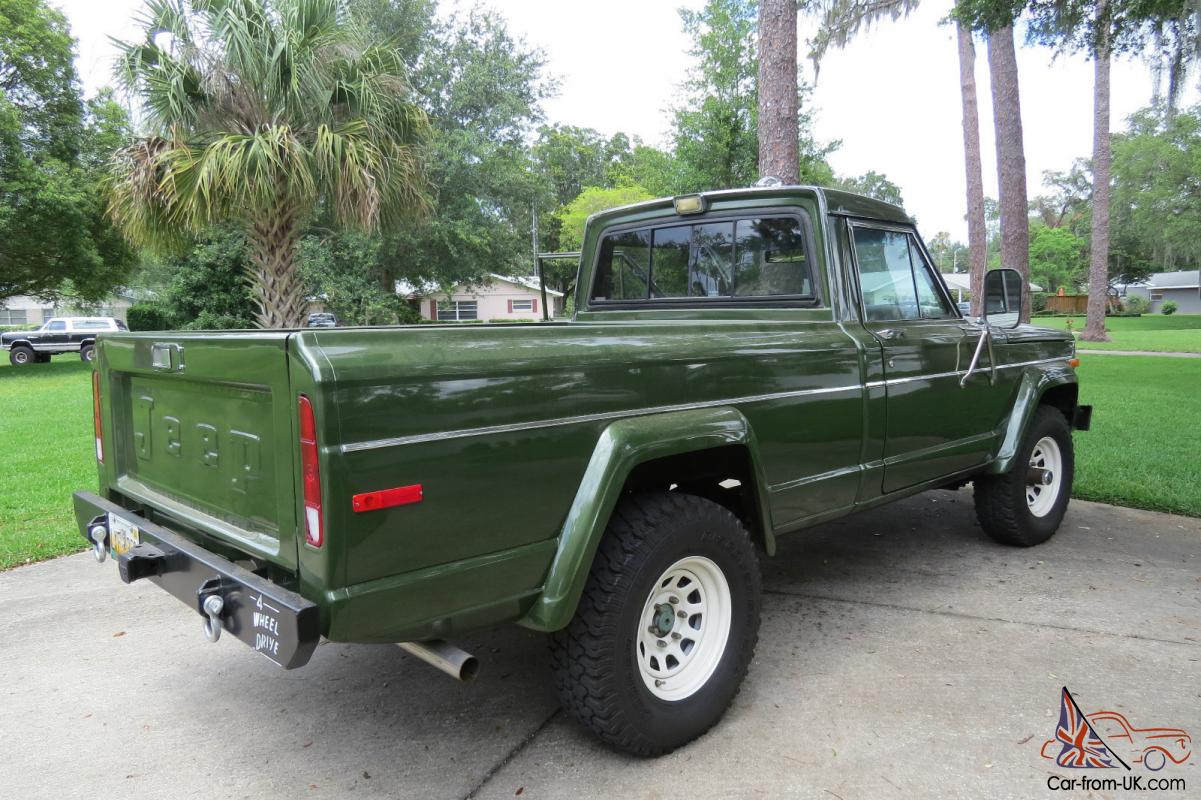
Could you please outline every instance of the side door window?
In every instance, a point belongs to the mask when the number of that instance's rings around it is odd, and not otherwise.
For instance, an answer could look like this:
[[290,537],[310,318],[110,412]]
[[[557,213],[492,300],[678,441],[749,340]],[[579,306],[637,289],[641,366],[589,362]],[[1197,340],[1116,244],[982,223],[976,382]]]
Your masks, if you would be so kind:
[[910,260],[913,267],[919,312],[923,319],[947,319],[956,317],[948,300],[940,289],[932,267],[925,258],[912,235],[908,235]]
[[859,281],[866,321],[886,321],[954,318],[953,313],[912,234],[890,229],[854,227],[854,242],[859,270]]

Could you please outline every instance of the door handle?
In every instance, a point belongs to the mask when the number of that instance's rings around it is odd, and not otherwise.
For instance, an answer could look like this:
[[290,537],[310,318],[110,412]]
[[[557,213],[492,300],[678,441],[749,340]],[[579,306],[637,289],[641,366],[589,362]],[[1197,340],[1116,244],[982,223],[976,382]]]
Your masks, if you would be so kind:
[[905,336],[905,331],[900,329],[883,329],[876,332],[876,336],[883,341],[892,341],[904,338]]

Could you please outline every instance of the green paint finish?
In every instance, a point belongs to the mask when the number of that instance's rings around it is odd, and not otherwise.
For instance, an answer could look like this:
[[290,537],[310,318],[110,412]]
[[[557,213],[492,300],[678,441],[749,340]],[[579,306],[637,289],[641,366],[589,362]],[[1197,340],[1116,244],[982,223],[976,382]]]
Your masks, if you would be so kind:
[[[658,414],[617,421],[604,429],[592,453],[563,526],[554,559],[537,605],[522,622],[529,627],[541,630],[556,630],[570,620],[583,589],[590,565],[609,518],[624,490],[627,478],[637,465],[668,457],[737,445],[747,447],[753,464],[760,465],[759,448],[747,418],[735,408],[717,407]],[[770,555],[775,549],[770,502],[764,491],[764,477],[757,469],[754,477],[759,514],[765,522],[765,548]]]
[[[609,227],[677,220],[669,200],[597,214],[586,231],[577,316],[568,323],[506,325],[438,325],[261,332],[105,334],[98,348],[107,459],[99,471],[102,494],[227,556],[252,559],[276,579],[321,606],[323,633],[339,641],[394,641],[441,636],[507,621],[552,631],[570,620],[608,517],[634,480],[647,489],[712,490],[722,479],[737,477],[736,505],[768,555],[781,535],[963,476],[1007,467],[1030,415],[1047,392],[1075,386],[1067,334],[1028,326],[998,334],[975,374],[960,384],[981,330],[960,318],[904,322],[905,337],[885,342],[878,322],[862,323],[849,224],[911,225],[902,210],[864,198],[799,187],[709,193],[709,215],[780,213],[806,219],[819,303],[712,304],[701,298],[685,307],[588,308],[586,301],[597,241]],[[301,393],[311,400],[317,419],[325,540],[321,549],[305,544],[296,408]],[[353,495],[415,484],[423,486],[421,502],[360,513],[351,509]]]

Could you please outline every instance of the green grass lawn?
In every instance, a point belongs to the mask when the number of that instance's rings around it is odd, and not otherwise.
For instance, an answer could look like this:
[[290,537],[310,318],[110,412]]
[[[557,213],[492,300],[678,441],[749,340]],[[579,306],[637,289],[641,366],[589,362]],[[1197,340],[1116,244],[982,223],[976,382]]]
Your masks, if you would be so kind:
[[1094,404],[1092,431],[1076,433],[1076,496],[1092,500],[1201,517],[1201,379],[1201,359],[1085,355],[1078,370],[1081,384],[1081,402]]
[[80,550],[86,545],[75,526],[71,495],[77,489],[94,489],[97,482],[91,406],[90,367],[71,355],[58,356],[50,363],[17,368],[9,365],[6,351],[0,351],[0,450],[4,456],[3,476],[0,480],[0,570]]
[[[1201,353],[1201,315],[1183,315],[1178,313],[1173,315],[1149,314],[1138,317],[1107,317],[1106,324],[1112,342],[1099,343],[1078,341],[1078,348],[1100,350],[1111,349],[1162,352],[1186,352]],[[1085,317],[1036,317],[1032,320],[1034,324],[1062,329],[1071,321],[1073,329],[1078,333],[1085,327]]]
[[[1092,431],[1077,433],[1077,497],[1201,517],[1201,360],[1148,357],[1084,356],[1080,369],[1082,401],[1096,406]],[[0,447],[5,457],[5,474],[0,486],[0,570],[80,550],[85,546],[75,527],[70,496],[74,490],[96,486],[90,403],[90,367],[64,355],[50,364],[18,368],[0,365]]]

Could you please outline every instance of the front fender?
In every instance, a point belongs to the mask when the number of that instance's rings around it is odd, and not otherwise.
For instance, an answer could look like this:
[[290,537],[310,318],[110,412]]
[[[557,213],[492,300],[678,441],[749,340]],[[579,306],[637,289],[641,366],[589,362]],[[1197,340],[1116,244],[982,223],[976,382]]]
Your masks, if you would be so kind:
[[770,556],[775,550],[768,498],[756,441],[749,421],[734,407],[717,407],[635,417],[614,422],[603,431],[595,447],[559,537],[558,546],[540,598],[519,624],[536,630],[551,631],[564,627],[574,614],[598,546],[612,513],[620,499],[628,476],[636,466],[655,459],[732,445],[743,445],[749,448],[765,549]]
[[1023,371],[1012,409],[1006,423],[1001,445],[996,457],[987,472],[994,474],[1006,473],[1012,465],[1031,419],[1047,391],[1055,387],[1079,383],[1075,371],[1065,362],[1061,364],[1041,365],[1037,367],[1028,367]]

